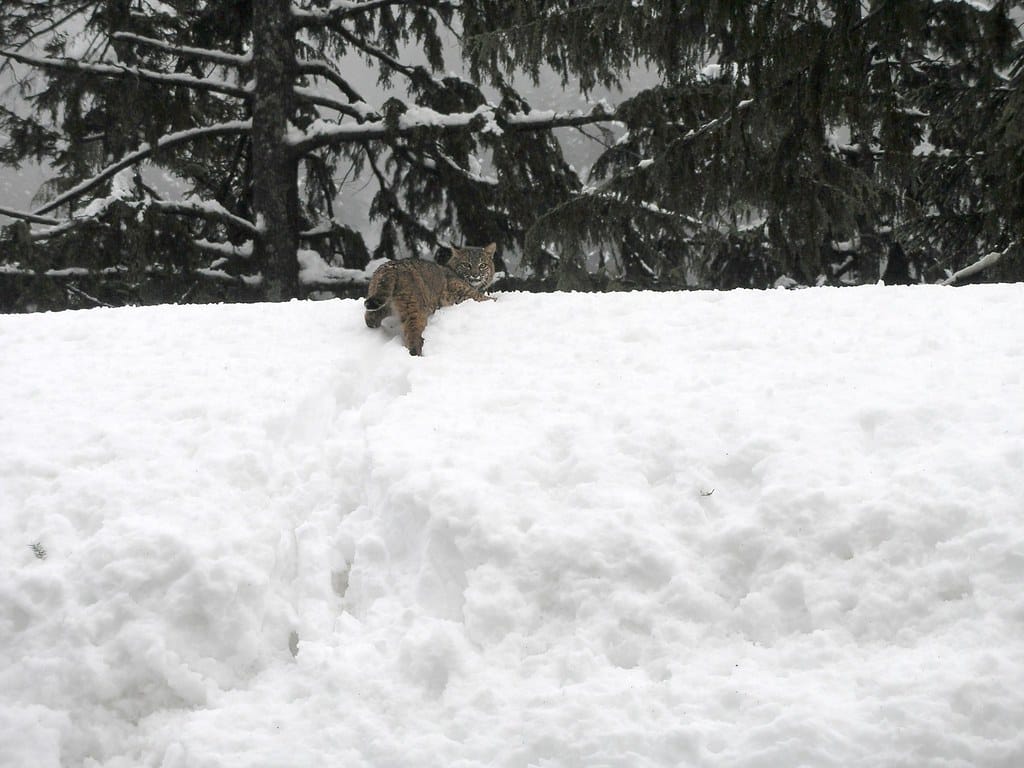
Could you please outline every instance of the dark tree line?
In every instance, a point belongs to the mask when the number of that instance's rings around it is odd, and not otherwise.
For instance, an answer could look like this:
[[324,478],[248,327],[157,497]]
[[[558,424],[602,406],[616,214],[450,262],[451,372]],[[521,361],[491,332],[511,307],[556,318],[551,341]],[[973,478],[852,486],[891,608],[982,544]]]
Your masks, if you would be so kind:
[[[0,162],[11,166],[33,159],[53,169],[33,211],[2,211],[18,220],[0,233],[0,305],[15,308],[231,298],[281,300],[321,288],[344,290],[372,257],[430,256],[448,241],[490,242],[522,257],[533,285],[584,288],[754,287],[876,281],[901,282],[1024,278],[1024,48],[1021,36],[1022,3],[943,0],[724,3],[635,0],[7,0],[0,9],[0,62],[20,93],[0,113]],[[611,105],[545,113],[533,108],[514,86],[518,79],[557,76],[570,91],[625,86],[639,69],[657,74],[658,84]],[[360,228],[343,225],[335,209],[342,176],[362,178],[375,187],[371,209],[381,233],[371,251]],[[591,125],[606,145],[585,176],[566,163],[555,129]],[[356,88],[351,72],[369,66],[393,95],[379,103]],[[446,73],[445,38],[458,41],[469,77]]]
[[948,0],[796,1],[745,3],[644,2],[569,5],[549,23],[531,25],[520,19],[498,34],[488,30],[486,17],[467,17],[467,31],[484,42],[470,52],[474,58],[530,67],[538,52],[568,80],[579,78],[585,85],[619,82],[624,68],[636,61],[657,69],[661,83],[621,105],[616,114],[629,130],[595,163],[587,189],[543,217],[530,239],[558,247],[564,273],[573,258],[584,275],[603,263],[626,284],[728,287],[855,282],[937,282],[987,256],[988,278],[1024,279],[1021,240],[1024,229],[1024,48],[1021,41],[1022,3],[994,2],[987,11],[981,3]]

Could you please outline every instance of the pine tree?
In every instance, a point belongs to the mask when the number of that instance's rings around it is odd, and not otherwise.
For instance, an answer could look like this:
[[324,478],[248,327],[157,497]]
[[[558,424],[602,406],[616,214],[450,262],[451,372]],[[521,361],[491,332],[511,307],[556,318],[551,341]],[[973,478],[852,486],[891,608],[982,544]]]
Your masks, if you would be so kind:
[[[183,0],[37,3],[18,0],[0,9],[0,58],[27,78],[21,90],[33,108],[29,115],[6,109],[1,122],[8,139],[0,158],[11,165],[32,157],[50,163],[57,172],[43,203],[31,213],[5,212],[23,220],[8,237],[7,272],[76,280],[75,289],[89,299],[113,303],[145,299],[141,291],[159,280],[170,281],[156,298],[166,300],[170,291],[208,297],[210,280],[237,294],[282,300],[321,284],[344,284],[371,256],[359,232],[340,225],[332,216],[338,168],[346,164],[378,185],[371,212],[384,221],[375,256],[430,255],[446,240],[498,241],[514,249],[539,214],[580,187],[550,132],[553,127],[586,124],[608,118],[608,108],[553,114],[538,114],[496,73],[492,92],[455,75],[437,76],[445,67],[440,34],[453,24],[458,7],[444,0],[251,0],[247,2]],[[374,105],[344,77],[343,57],[356,57],[376,69],[383,85],[403,85],[407,95]],[[188,193],[174,201],[158,195],[143,163],[171,171]],[[422,48],[428,60],[422,66],[401,61],[410,48]],[[92,291],[121,278],[120,292],[108,288],[98,300]]]
[[[729,287],[874,281],[882,277],[894,282],[935,281],[986,254],[1009,254],[1002,277],[1024,278],[1021,262],[1021,33],[1022,3],[996,2],[992,6],[948,0],[875,0],[869,3],[785,1],[750,3],[680,3],[670,0],[547,1],[520,4],[504,28],[492,26],[498,3],[475,3],[465,22],[474,66],[486,72],[510,65],[536,68],[539,61],[586,87],[621,84],[637,64],[657,70],[662,83],[630,99],[617,111],[628,132],[594,164],[589,183],[581,193],[549,211],[529,235],[534,255],[546,247],[562,254],[557,271],[564,280],[602,264],[617,282],[650,287]],[[533,262],[540,271],[549,263],[537,255]]]
[[[325,282],[342,283],[372,256],[431,255],[445,240],[498,241],[510,250],[524,248],[533,278],[566,287],[718,287],[1023,278],[1024,181],[1022,3],[900,0],[728,3],[663,0],[214,0],[96,0],[92,2],[11,0],[0,9],[0,56],[20,74],[36,73],[24,86],[32,113],[4,112],[2,162],[43,159],[57,171],[45,202],[10,229],[2,259],[32,273],[77,280],[75,288],[91,297],[93,285],[77,269],[86,255],[89,279],[125,277],[123,291],[101,297],[112,303],[138,299],[141,285],[167,280],[156,296],[226,292],[284,299]],[[618,106],[551,114],[534,111],[510,83],[515,72],[538,80],[547,72],[584,93],[627,84],[639,69],[661,80]],[[383,225],[375,252],[333,216],[338,174],[345,168],[377,185],[371,212]],[[612,121],[624,127],[581,181],[565,161],[551,129]],[[372,68],[395,96],[374,105],[344,76],[355,59]],[[189,196],[162,200],[137,170],[144,161],[169,171],[186,185]],[[446,29],[461,42],[470,77],[447,74],[442,35]],[[410,49],[422,50],[425,64],[403,62]]]

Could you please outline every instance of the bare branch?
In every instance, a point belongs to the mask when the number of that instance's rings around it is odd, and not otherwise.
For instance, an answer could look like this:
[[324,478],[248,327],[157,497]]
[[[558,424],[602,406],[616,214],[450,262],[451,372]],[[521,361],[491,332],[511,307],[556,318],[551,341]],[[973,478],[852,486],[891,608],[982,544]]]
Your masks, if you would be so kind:
[[174,45],[161,40],[127,32],[116,32],[111,36],[115,39],[133,42],[180,56],[194,58],[225,66],[244,68],[250,66],[252,59],[251,54],[240,55],[227,53],[211,49]]

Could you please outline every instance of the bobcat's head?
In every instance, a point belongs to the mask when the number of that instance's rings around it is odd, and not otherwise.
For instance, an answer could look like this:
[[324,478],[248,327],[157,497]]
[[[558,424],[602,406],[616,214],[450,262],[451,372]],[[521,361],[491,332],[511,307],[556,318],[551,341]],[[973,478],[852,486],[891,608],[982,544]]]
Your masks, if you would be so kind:
[[495,274],[495,267],[493,258],[496,250],[496,243],[491,243],[484,247],[465,246],[461,248],[451,246],[452,255],[446,265],[454,271],[463,279],[477,289],[483,291],[493,282]]

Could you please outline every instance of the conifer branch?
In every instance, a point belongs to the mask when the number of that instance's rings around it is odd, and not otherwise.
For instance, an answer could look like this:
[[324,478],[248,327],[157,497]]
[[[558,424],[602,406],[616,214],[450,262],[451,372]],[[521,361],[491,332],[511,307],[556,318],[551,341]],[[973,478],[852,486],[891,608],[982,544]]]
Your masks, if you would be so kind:
[[60,224],[61,222],[55,219],[41,216],[32,213],[17,211],[4,207],[0,207],[0,215],[6,216],[12,218],[24,220],[29,222],[53,226]]
[[257,227],[250,221],[231,213],[218,204],[204,203],[185,201],[147,200],[143,205],[168,214],[194,217],[229,224],[252,236],[257,234]]
[[157,39],[128,32],[114,32],[111,37],[118,40],[137,43],[152,48],[184,57],[189,57],[207,61],[224,66],[230,66],[240,68],[245,68],[251,65],[252,59],[251,54],[240,55],[209,49],[176,45]]
[[386,65],[391,69],[400,73],[414,81],[423,77],[431,79],[425,68],[406,65],[381,49],[368,43],[345,29],[338,29],[338,34],[352,45],[364,53]]
[[0,49],[0,56],[29,65],[51,70],[74,72],[102,77],[110,77],[124,79],[136,79],[148,82],[182,86],[191,89],[222,93],[229,96],[246,99],[251,98],[251,92],[246,88],[211,78],[200,78],[188,75],[174,73],[170,74],[118,64],[109,64],[85,62],[67,58],[56,59],[52,58],[30,56],[6,49]]
[[[120,265],[98,269],[92,269],[81,267],[71,267],[38,271],[27,268],[5,265],[0,267],[0,276],[7,275],[72,281],[87,278],[112,279],[132,274],[134,270],[125,265]],[[258,273],[246,275],[233,275],[213,267],[185,270],[177,267],[155,264],[144,268],[143,273],[148,277],[180,277],[201,278],[218,282],[229,283],[251,288],[258,287],[262,282],[262,274]]]
[[327,80],[337,87],[353,103],[365,102],[364,98],[325,60],[307,60],[298,62],[298,73],[302,75],[309,75],[315,77],[320,77]]
[[321,11],[314,11],[292,6],[292,16],[300,27],[312,28],[330,26],[336,24],[344,19],[390,6],[405,6],[433,8],[439,10],[457,11],[460,5],[444,0],[362,0],[362,2],[350,0],[334,0],[328,9]]
[[368,115],[373,115],[379,120],[379,116],[367,110],[360,109],[323,95],[313,89],[297,86],[292,90],[299,98],[309,103],[329,108],[341,114],[354,118],[360,123],[365,122]]
[[75,285],[69,284],[64,287],[69,295],[69,296],[73,295],[90,302],[95,306],[100,306],[108,308],[112,308],[114,306],[95,297]]
[[566,112],[560,112],[536,110],[511,114],[498,118],[499,125],[505,129],[522,132],[565,127],[578,127],[597,123],[618,121],[617,109],[602,101],[592,105],[588,110],[573,110]]
[[482,133],[507,131],[522,132],[542,131],[560,127],[569,127],[616,120],[616,111],[602,102],[585,111],[576,110],[568,112],[538,111],[526,113],[507,114],[492,105],[483,105],[472,112],[452,113],[440,113],[422,108],[411,110],[408,117],[401,115],[396,126],[390,126],[381,121],[360,125],[317,121],[304,132],[293,131],[287,139],[296,153],[305,154],[320,147],[389,137],[406,136],[427,128],[445,133],[471,130]]
[[32,212],[37,216],[55,209],[93,189],[122,170],[138,163],[157,152],[205,137],[243,133],[248,133],[252,127],[251,120],[226,122],[200,128],[196,128],[166,135],[159,140],[155,146],[143,144],[140,149],[125,156],[118,161],[104,168],[97,174],[73,187],[45,205]]
[[200,249],[208,252],[217,254],[222,257],[248,259],[252,257],[253,251],[253,240],[248,240],[238,245],[230,243],[212,241],[202,238],[192,240],[193,245]]
[[94,2],[90,0],[74,8],[65,15],[55,20],[50,24],[23,38],[17,46],[16,50],[20,51],[30,43],[45,34],[58,28],[74,17],[94,6]]
[[438,144],[435,148],[434,154],[446,165],[460,175],[471,181],[492,186],[496,186],[500,183],[496,177],[483,175],[466,169],[459,165],[455,159],[444,153]]
[[44,241],[72,231],[88,224],[97,222],[97,218],[93,216],[72,219],[61,222],[56,222],[56,225],[43,230],[31,231],[30,239],[34,242]]
[[[231,213],[218,204],[210,202],[206,203],[187,201],[171,201],[155,199],[148,199],[143,201],[120,201],[129,206],[140,210],[151,209],[170,215],[188,216],[231,225],[254,237],[258,231],[253,223]],[[47,224],[49,228],[32,232],[31,237],[33,241],[46,240],[99,220],[102,210],[92,215],[75,217],[71,219],[62,221],[28,214],[20,214],[19,218],[29,218],[36,223]],[[0,209],[0,213],[5,213],[4,209]]]

